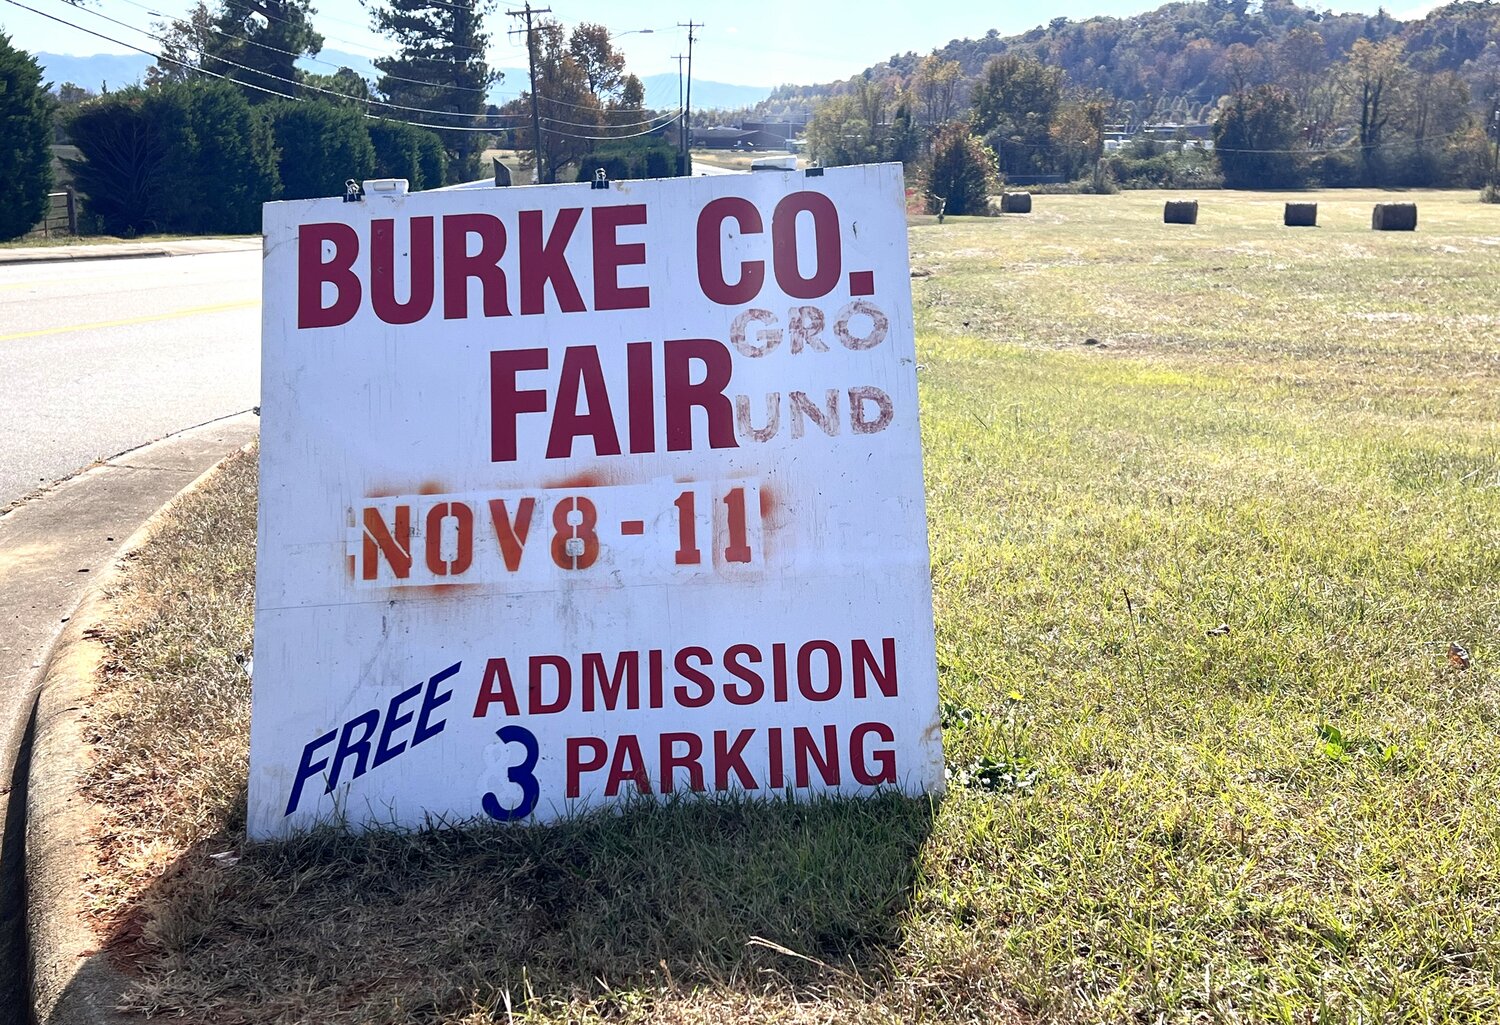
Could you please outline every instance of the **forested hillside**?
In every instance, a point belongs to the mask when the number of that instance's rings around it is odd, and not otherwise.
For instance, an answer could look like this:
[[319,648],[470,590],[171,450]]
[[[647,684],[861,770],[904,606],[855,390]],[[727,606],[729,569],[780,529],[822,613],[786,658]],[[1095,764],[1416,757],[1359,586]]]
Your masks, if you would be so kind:
[[[1064,72],[1074,88],[1102,91],[1115,100],[1146,106],[1142,113],[1174,111],[1194,116],[1221,97],[1245,87],[1319,75],[1350,52],[1357,41],[1399,38],[1407,56],[1432,71],[1460,71],[1477,98],[1500,81],[1500,5],[1490,0],[1464,0],[1439,8],[1420,20],[1402,22],[1383,12],[1374,15],[1322,12],[1284,0],[1209,0],[1168,4],[1156,10],[1128,18],[1098,17],[1079,22],[1060,17],[1021,35],[1003,37],[993,30],[980,37],[954,40],[929,55],[907,52],[870,67],[859,78],[908,82],[919,75],[924,60],[955,61],[964,78],[974,80],[995,55],[1028,55]],[[816,100],[848,90],[847,83],[782,86],[756,109],[760,116],[810,114]]]
[[986,175],[1032,184],[1074,184],[1098,191],[1126,187],[1477,186],[1500,176],[1500,1],[1460,0],[1409,23],[1388,16],[1321,12],[1284,0],[1206,0],[1171,4],[1132,18],[1062,19],[1018,36],[956,40],[928,54],[899,54],[840,83],[779,89],[757,112],[762,116],[810,115],[805,137],[812,158],[827,165],[898,159],[923,175],[933,196],[983,195]]

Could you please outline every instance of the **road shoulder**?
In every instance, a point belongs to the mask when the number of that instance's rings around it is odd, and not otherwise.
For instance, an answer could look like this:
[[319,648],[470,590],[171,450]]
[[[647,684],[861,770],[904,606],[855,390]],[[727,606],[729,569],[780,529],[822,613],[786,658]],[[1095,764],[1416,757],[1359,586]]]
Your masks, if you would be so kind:
[[48,263],[84,260],[106,260],[151,257],[166,257],[249,251],[258,251],[262,244],[261,237],[247,237],[203,238],[157,241],[29,247],[0,248],[0,265]]
[[[59,682],[77,674],[89,655],[86,618],[108,586],[114,564],[133,542],[119,543],[206,470],[250,441],[258,428],[258,418],[249,412],[202,425],[125,453],[89,469],[0,516],[0,621],[5,627],[0,652],[0,778],[13,785],[0,799],[0,833],[4,838],[0,884],[0,1007],[22,999],[25,983],[18,977],[25,962],[25,891],[21,871],[28,843],[65,854],[85,833],[67,830],[87,826],[82,808],[66,802],[55,814],[36,810],[55,801],[60,780],[84,765],[74,739],[62,734],[67,714],[77,712],[77,695]],[[53,957],[58,971],[84,976],[85,960]],[[25,836],[27,804],[33,808],[32,823],[45,825],[31,837]],[[87,938],[70,934],[78,951],[88,950]],[[47,892],[49,883],[34,881],[32,897]],[[29,761],[23,750],[29,737],[32,741]],[[90,1014],[77,1019],[39,1019],[94,1021]]]

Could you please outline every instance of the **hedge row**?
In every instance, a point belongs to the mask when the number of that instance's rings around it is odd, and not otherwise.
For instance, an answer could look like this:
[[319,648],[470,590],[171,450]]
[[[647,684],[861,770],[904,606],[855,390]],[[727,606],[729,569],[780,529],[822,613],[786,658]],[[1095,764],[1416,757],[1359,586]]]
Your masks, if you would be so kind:
[[436,133],[401,123],[370,120],[353,107],[291,99],[252,107],[240,89],[226,82],[189,81],[131,88],[104,96],[81,107],[68,128],[82,159],[70,161],[76,187],[84,194],[84,210],[97,230],[123,237],[145,233],[253,233],[260,230],[260,207],[265,201],[341,195],[346,179],[407,178],[414,190],[444,184],[448,158]]

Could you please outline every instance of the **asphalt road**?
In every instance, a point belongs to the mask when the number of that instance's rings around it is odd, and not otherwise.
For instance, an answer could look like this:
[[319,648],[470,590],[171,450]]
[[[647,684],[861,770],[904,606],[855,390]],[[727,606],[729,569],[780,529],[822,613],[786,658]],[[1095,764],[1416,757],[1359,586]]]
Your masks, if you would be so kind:
[[0,510],[100,460],[179,430],[255,406],[259,401],[259,332],[260,252],[250,251],[103,261],[0,265]]

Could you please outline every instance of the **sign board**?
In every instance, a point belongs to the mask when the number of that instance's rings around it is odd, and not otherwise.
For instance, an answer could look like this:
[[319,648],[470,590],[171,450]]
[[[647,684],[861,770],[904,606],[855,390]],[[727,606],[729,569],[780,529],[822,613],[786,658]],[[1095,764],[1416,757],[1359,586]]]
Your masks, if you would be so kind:
[[903,190],[899,165],[589,185],[375,194],[356,204],[334,199],[268,204],[265,214],[261,469],[249,829],[259,839],[330,821],[358,826],[471,820],[540,821],[645,795],[727,790],[767,796],[935,790],[943,780]]

